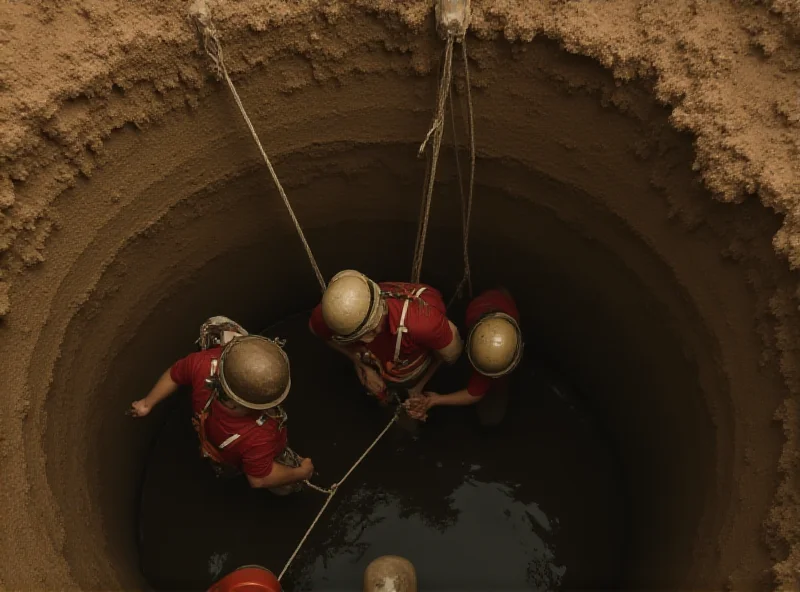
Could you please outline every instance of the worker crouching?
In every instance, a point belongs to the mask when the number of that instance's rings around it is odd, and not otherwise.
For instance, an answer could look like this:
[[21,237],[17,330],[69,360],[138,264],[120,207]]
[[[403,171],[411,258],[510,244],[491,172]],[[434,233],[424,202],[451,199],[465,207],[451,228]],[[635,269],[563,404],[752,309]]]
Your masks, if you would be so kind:
[[131,413],[134,417],[144,417],[159,403],[171,395],[183,384],[192,387],[193,423],[199,437],[201,454],[210,460],[219,475],[244,474],[252,487],[267,488],[277,495],[285,495],[299,489],[302,481],[309,479],[313,472],[312,460],[299,458],[287,446],[286,415],[280,406],[288,395],[291,385],[289,359],[278,341],[251,335],[224,317],[216,317],[223,320],[214,325],[214,318],[204,325],[200,340],[203,349],[180,360],[164,373],[146,397],[132,404]]
[[514,299],[507,290],[501,288],[486,291],[472,301],[468,306],[465,319],[468,332],[466,351],[472,368],[472,373],[465,388],[450,394],[427,392],[416,395],[405,403],[409,416],[423,421],[431,408],[438,406],[455,406],[476,405],[480,422],[487,426],[499,425],[505,415],[508,401],[509,376],[522,359],[523,343],[519,322],[520,316]]
[[402,399],[421,394],[426,384],[442,362],[455,363],[463,349],[457,327],[446,317],[446,307],[439,292],[430,286],[412,283],[376,283],[357,271],[347,270],[339,273],[330,282],[319,305],[313,310],[310,321],[311,331],[353,361],[357,377],[370,394],[385,402],[394,394]]

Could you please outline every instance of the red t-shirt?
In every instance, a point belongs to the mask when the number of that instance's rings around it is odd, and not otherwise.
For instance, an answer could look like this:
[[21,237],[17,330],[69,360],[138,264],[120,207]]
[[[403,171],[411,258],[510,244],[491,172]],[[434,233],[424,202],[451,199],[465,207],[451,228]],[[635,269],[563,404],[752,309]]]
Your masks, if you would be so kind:
[[[271,474],[273,459],[282,452],[287,443],[287,428],[279,429],[277,420],[270,418],[263,425],[250,429],[260,415],[259,411],[247,416],[232,416],[218,400],[212,403],[206,423],[206,438],[217,447],[235,433],[247,432],[220,452],[226,463],[240,468],[246,474],[256,478],[261,478]],[[212,393],[207,387],[205,381],[210,375],[211,361],[220,357],[221,347],[216,347],[189,355],[175,363],[170,370],[171,379],[178,384],[192,386],[192,405],[195,413],[199,413],[205,405]]]
[[[382,291],[411,294],[423,287],[427,288],[419,297],[410,300],[405,322],[408,331],[402,335],[399,359],[411,364],[410,369],[416,368],[419,364],[412,364],[421,358],[430,354],[432,350],[440,350],[450,344],[454,336],[446,315],[446,307],[439,291],[425,284],[395,283],[386,282],[378,284]],[[369,344],[358,343],[350,346],[371,352],[380,362],[385,377],[400,379],[409,372],[394,367],[393,363],[396,344],[397,332],[405,300],[401,298],[386,297],[387,315],[377,337]],[[326,340],[333,338],[333,331],[325,324],[320,303],[312,312],[309,326],[316,335]]]
[[[472,300],[468,306],[465,319],[468,333],[485,314],[495,312],[501,312],[508,315],[518,322],[520,321],[520,316],[514,299],[508,294],[498,289],[493,289],[485,292]],[[482,397],[499,381],[508,379],[508,376],[496,378],[488,377],[473,369],[467,388],[470,395],[477,397]]]

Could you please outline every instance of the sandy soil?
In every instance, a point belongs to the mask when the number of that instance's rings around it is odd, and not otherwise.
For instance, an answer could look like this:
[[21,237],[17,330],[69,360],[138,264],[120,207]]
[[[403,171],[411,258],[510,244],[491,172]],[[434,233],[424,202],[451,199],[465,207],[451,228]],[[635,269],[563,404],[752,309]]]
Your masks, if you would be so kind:
[[[681,443],[680,424],[696,405],[708,406],[711,463],[689,469],[698,484],[705,473],[714,485],[670,493],[662,503],[709,495],[681,544],[689,554],[683,577],[664,571],[673,584],[797,587],[800,561],[798,311],[800,167],[800,6],[791,0],[770,2],[636,1],[528,3],[475,1],[471,42],[481,158],[487,161],[479,182],[558,213],[583,235],[617,254],[668,312],[681,343],[675,350],[696,365],[701,402],[677,385],[648,399],[680,453],[662,451],[666,474],[681,478],[678,466],[695,442],[703,446],[701,418]],[[188,342],[198,319],[186,313],[164,339],[160,326],[185,308],[197,316],[223,305],[249,310],[244,302],[203,297],[190,304],[173,295],[194,288],[203,269],[267,231],[291,241],[281,220],[259,225],[251,214],[264,177],[245,178],[258,165],[226,93],[209,75],[183,2],[71,1],[39,3],[7,2],[0,7],[0,275],[1,353],[7,365],[0,443],[3,513],[1,584],[7,588],[111,587],[137,584],[129,543],[114,541],[132,529],[129,518],[113,517],[126,500],[103,489],[132,490],[148,434],[124,427],[108,432],[132,387],[141,388]],[[410,220],[414,207],[404,204],[397,188],[422,176],[412,151],[391,151],[419,141],[427,123],[438,50],[428,2],[244,2],[212,7],[241,91],[296,197],[304,220],[324,242],[326,224],[358,217]],[[629,445],[648,431],[629,427],[648,413],[642,402],[609,402],[609,420]],[[633,341],[651,317],[638,316],[635,299],[619,310],[609,293],[606,310],[618,312],[620,335]],[[561,349],[596,356],[600,344],[576,330]],[[304,274],[276,263],[273,269],[292,288],[310,290]],[[637,346],[653,351],[652,368],[669,374],[668,353],[643,339]],[[540,245],[523,252],[551,258],[556,270],[571,263]],[[212,213],[243,232],[240,236],[218,236]],[[386,198],[363,204],[351,196],[352,185]],[[487,210],[483,223],[488,234],[507,223]],[[227,185],[231,201],[225,205],[213,200]],[[291,311],[291,303],[269,294],[271,304]],[[592,285],[614,275],[609,262]],[[546,186],[552,181],[574,190],[575,196]],[[115,367],[120,355],[136,362]]]

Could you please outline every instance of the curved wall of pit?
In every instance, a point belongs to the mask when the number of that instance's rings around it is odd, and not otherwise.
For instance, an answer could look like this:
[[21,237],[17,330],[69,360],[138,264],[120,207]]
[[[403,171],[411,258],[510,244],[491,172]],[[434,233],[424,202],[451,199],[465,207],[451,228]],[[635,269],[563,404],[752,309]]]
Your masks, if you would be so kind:
[[[470,39],[479,159],[473,254],[476,278],[487,285],[502,279],[520,298],[531,336],[584,387],[622,452],[629,475],[633,522],[628,579],[630,586],[703,587],[792,584],[797,522],[791,487],[796,471],[796,281],[785,260],[793,261],[798,135],[787,90],[796,89],[792,17],[754,5],[706,12],[694,5],[657,8],[619,1],[598,9],[560,5],[547,11],[475,4],[474,37]],[[92,589],[142,585],[136,566],[135,499],[144,453],[158,421],[133,423],[121,413],[193,339],[199,321],[221,311],[254,326],[314,304],[317,289],[287,218],[226,90],[210,79],[182,4],[101,7],[73,1],[58,8],[31,8],[3,15],[4,51],[35,52],[38,60],[4,69],[2,105],[3,310],[1,350],[7,366],[2,448],[4,519],[0,582],[10,588],[79,586]],[[259,3],[213,9],[241,93],[328,276],[345,265],[381,274],[405,274],[423,170],[414,152],[429,123],[439,48],[427,6],[410,2],[400,9],[369,2],[316,8],[302,3],[281,13]],[[457,193],[449,153],[442,171],[425,279],[454,286],[458,273]],[[391,257],[379,258],[362,247],[371,227],[378,232]],[[755,192],[785,220],[746,196]],[[525,263],[497,267],[496,260]]]

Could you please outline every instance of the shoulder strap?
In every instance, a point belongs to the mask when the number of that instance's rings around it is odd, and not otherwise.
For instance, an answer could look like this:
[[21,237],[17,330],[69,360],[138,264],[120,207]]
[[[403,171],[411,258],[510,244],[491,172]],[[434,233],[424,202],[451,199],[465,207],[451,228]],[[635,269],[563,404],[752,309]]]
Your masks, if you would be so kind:
[[213,401],[216,397],[217,392],[214,384],[216,376],[218,365],[218,359],[214,357],[211,361],[209,376],[206,380],[206,384],[210,387],[211,393],[202,410],[203,413],[207,413],[210,408]]
[[[258,419],[241,431],[232,435],[216,447],[220,450],[225,449],[257,427],[264,425],[269,418],[268,414],[265,412],[260,415]],[[199,429],[201,439],[211,444],[208,440],[205,433],[205,421],[210,412],[211,406],[213,402],[217,397],[216,389],[212,389],[212,393],[206,402],[201,412],[197,425]],[[209,377],[210,381],[214,379],[218,366],[218,359],[214,358],[211,362]]]
[[[400,352],[403,334],[408,332],[408,328],[405,326],[405,322],[411,300],[410,298],[406,298],[404,302],[397,332],[394,356],[394,363],[397,364],[400,358]],[[412,298],[419,298],[423,292],[424,293],[427,288],[425,287],[421,287],[413,293]]]

